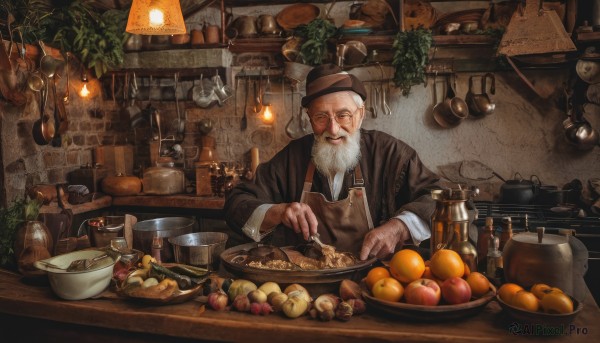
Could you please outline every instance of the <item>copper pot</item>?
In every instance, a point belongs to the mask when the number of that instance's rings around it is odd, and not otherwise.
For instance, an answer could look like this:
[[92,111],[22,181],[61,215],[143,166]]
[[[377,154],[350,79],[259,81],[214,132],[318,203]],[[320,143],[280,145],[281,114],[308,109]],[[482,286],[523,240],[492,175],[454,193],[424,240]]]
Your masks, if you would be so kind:
[[545,229],[539,226],[536,233],[527,232],[514,235],[506,244],[503,250],[504,275],[507,282],[514,282],[527,289],[537,283],[544,283],[558,288],[571,295],[573,291],[573,254],[567,238],[563,236],[548,234],[544,234]]

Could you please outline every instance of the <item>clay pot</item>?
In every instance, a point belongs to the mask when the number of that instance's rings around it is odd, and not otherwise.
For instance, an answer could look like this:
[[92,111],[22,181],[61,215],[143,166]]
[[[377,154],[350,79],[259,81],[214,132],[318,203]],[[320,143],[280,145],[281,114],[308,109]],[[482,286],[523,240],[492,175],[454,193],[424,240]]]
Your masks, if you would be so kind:
[[49,230],[43,222],[39,221],[26,221],[21,224],[17,230],[14,246],[15,257],[18,265],[18,269],[23,275],[30,276],[44,274],[33,266],[33,262],[51,257],[51,252],[54,246],[52,237]]
[[136,195],[141,192],[142,188],[142,182],[138,177],[132,176],[116,175],[118,176],[108,176],[103,179],[101,185],[104,192],[110,195],[117,196],[125,196]]

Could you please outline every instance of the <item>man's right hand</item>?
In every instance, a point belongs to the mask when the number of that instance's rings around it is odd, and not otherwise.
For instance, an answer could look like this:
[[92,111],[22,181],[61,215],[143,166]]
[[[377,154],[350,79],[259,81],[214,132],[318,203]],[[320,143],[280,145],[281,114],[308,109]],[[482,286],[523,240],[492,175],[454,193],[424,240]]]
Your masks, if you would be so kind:
[[318,220],[309,206],[303,203],[294,202],[292,203],[283,203],[274,205],[267,211],[263,225],[265,227],[271,227],[282,224],[294,230],[295,232],[303,235],[304,239],[308,241],[310,236],[317,233]]

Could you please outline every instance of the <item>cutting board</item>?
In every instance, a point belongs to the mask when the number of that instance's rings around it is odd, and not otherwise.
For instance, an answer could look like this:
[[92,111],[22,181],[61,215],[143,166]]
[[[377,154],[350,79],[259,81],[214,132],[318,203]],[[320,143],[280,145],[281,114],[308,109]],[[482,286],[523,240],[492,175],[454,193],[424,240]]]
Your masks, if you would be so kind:
[[133,164],[134,166],[133,151],[134,147],[130,145],[115,145],[113,146],[99,146],[94,149],[94,164],[102,164],[107,170],[109,175],[122,174],[129,175],[133,175]]

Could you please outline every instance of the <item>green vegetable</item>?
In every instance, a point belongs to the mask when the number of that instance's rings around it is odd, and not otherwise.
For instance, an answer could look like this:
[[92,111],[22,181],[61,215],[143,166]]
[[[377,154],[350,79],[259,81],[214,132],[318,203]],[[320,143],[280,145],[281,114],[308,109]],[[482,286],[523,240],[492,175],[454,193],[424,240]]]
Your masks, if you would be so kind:
[[181,264],[176,264],[172,266],[169,269],[177,273],[184,275],[186,275],[193,278],[198,278],[206,276],[208,274],[208,270],[204,268],[197,267],[189,265]]
[[300,55],[306,65],[320,65],[327,57],[328,50],[327,47],[327,41],[335,35],[337,31],[336,26],[327,20],[320,18],[318,18],[305,25],[300,25],[294,33],[303,38],[303,43],[300,48]]
[[398,32],[394,40],[392,48],[394,53],[392,63],[395,68],[393,80],[396,86],[401,87],[404,95],[408,95],[412,86],[425,82],[425,67],[428,62],[428,55],[433,41],[431,31],[420,28],[416,30]]
[[151,262],[151,269],[150,276],[160,278],[161,280],[165,278],[170,278],[176,281],[180,289],[186,289],[190,288],[192,284],[192,279],[188,276],[179,274],[165,267],[155,263]]

